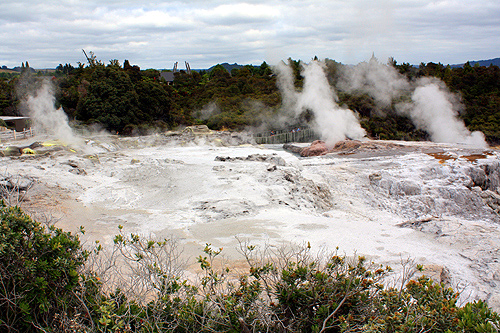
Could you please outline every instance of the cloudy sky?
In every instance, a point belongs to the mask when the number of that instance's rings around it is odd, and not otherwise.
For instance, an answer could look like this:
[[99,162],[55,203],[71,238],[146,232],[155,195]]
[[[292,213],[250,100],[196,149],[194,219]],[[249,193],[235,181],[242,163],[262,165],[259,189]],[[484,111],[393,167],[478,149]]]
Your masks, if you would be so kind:
[[59,64],[85,62],[82,50],[93,51],[97,58],[106,63],[115,58],[122,62],[126,59],[142,68],[171,68],[177,60],[182,68],[187,60],[193,68],[207,68],[218,63],[261,64],[264,60],[273,65],[282,59],[309,60],[315,56],[332,59],[347,64],[356,64],[370,58],[373,52],[382,62],[392,55],[399,63],[439,62],[446,64],[500,57],[500,0],[471,1],[467,0],[253,0],[241,1],[213,0],[164,1],[50,0],[40,1],[18,0],[3,0],[0,6],[0,66],[17,67],[24,61],[29,61],[31,68],[53,68]]

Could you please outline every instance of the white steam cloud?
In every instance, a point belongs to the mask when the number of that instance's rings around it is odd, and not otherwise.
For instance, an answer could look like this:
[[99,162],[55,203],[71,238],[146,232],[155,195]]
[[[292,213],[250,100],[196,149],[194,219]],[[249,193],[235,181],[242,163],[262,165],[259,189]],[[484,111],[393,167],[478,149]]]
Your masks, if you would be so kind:
[[416,127],[426,130],[430,135],[433,141],[445,143],[459,143],[474,147],[483,148],[487,147],[483,133],[476,131],[471,133],[466,127],[462,120],[458,119],[458,110],[456,110],[455,96],[450,93],[441,81],[424,78],[418,81],[418,85],[412,95],[413,104],[409,114]]
[[220,109],[219,108],[215,102],[211,102],[206,105],[199,111],[199,115],[198,117],[203,120],[207,120],[213,115],[220,113]]
[[35,130],[38,134],[46,134],[56,138],[66,143],[74,144],[79,143],[79,139],[74,133],[68,122],[68,117],[62,108],[55,109],[55,99],[52,86],[48,80],[44,80],[40,88],[28,96],[24,102],[24,104],[27,109]]
[[281,93],[282,99],[282,103],[280,112],[278,115],[277,123],[286,126],[291,119],[294,119],[299,116],[302,111],[298,105],[298,100],[299,94],[296,90],[294,84],[294,76],[293,69],[282,61],[281,60],[274,69],[277,74],[278,78],[277,82],[277,86]]
[[373,97],[378,104],[382,106],[390,106],[393,100],[401,95],[402,92],[410,90],[410,84],[407,79],[395,70],[394,67],[380,64],[373,56],[368,62],[363,62],[355,66],[345,67],[343,75],[339,81],[339,88],[350,92],[354,92],[358,91],[366,93]]
[[276,67],[278,74],[278,78],[277,85],[282,95],[282,104],[285,110],[293,110],[297,109],[297,100],[299,95],[295,88],[294,83],[294,76],[293,69],[282,61],[280,61]]
[[416,127],[429,133],[432,141],[444,143],[461,143],[472,147],[483,148],[488,147],[482,132],[470,132],[458,115],[458,109],[461,105],[459,99],[447,89],[444,83],[436,78],[425,78],[412,82],[402,75],[393,66],[380,64],[373,56],[368,62],[364,62],[355,66],[345,67],[339,82],[340,89],[350,92],[364,92],[371,96],[380,107],[388,107],[398,99],[407,96],[412,102],[401,102],[397,104],[396,110],[410,117]]
[[283,106],[285,110],[293,110],[296,117],[305,110],[310,110],[314,113],[315,130],[319,133],[321,137],[329,146],[347,138],[354,139],[362,139],[366,134],[354,112],[346,108],[342,108],[336,103],[337,97],[328,81],[324,71],[324,64],[317,61],[313,61],[308,64],[302,64],[302,74],[304,77],[304,85],[301,92],[297,92],[294,86],[294,78],[292,69],[282,62],[275,68],[278,72],[278,86],[282,94]]

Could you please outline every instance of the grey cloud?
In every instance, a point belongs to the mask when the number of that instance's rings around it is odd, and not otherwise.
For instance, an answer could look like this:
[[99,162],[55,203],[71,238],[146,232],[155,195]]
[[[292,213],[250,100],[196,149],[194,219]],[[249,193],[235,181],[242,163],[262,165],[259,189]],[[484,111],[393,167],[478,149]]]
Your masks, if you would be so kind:
[[197,10],[194,12],[195,18],[204,23],[212,25],[229,25],[252,24],[261,24],[272,23],[279,14],[274,7],[263,4],[257,4],[238,3],[234,4],[225,4],[213,8]]
[[257,59],[259,63],[269,57],[309,60],[314,55],[335,59],[344,63],[355,63],[367,59],[373,52],[380,57],[395,56],[398,61],[414,63],[433,61],[456,63],[470,59],[498,57],[500,26],[500,2],[488,0],[476,4],[463,0],[435,1],[413,0],[382,0],[367,2],[363,0],[335,1],[299,0],[250,0],[239,2],[227,0],[205,1],[162,1],[158,2],[73,0],[41,2],[21,0],[3,2],[0,17],[0,36],[4,44],[0,51],[0,65],[14,66],[27,59],[34,66],[44,67],[62,62],[84,61],[80,48],[90,48],[105,61],[109,59],[127,59],[144,67],[161,67],[182,57],[195,59],[192,67],[208,67],[218,62],[233,61],[248,63]]

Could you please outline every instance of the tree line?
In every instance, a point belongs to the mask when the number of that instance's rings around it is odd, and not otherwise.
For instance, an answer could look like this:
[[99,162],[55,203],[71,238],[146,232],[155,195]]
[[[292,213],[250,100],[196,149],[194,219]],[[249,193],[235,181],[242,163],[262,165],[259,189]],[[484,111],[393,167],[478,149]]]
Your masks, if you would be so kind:
[[[228,71],[220,64],[209,70],[174,73],[173,85],[165,81],[157,69],[143,69],[125,60],[122,66],[118,60],[111,60],[107,65],[100,61],[91,53],[88,64],[79,63],[77,67],[67,64],[58,66],[52,78],[55,87],[57,105],[62,107],[74,123],[83,125],[98,124],[104,129],[126,135],[147,133],[152,129],[164,130],[184,125],[205,124],[216,130],[226,129],[239,130],[249,127],[261,127],[265,124],[276,129],[280,129],[276,120],[281,104],[281,97],[272,68],[265,61],[259,66],[245,66]],[[471,66],[468,62],[462,67],[455,68],[430,62],[416,67],[407,63],[399,64],[394,59],[386,66],[392,66],[411,81],[423,77],[436,77],[444,81],[451,91],[461,96],[464,108],[460,116],[471,131],[482,131],[490,144],[500,143],[500,70],[498,66]],[[372,96],[362,92],[343,91],[337,84],[339,74],[345,65],[326,58],[326,74],[330,83],[338,92],[339,104],[348,107],[359,114],[362,126],[366,129],[369,136],[384,139],[426,140],[429,134],[414,127],[409,118],[396,113],[394,104],[381,110]],[[20,102],[21,97],[16,88],[28,81],[38,80],[40,76],[26,71],[19,76],[0,78],[0,115],[19,115],[23,112]],[[303,81],[300,70],[300,61],[287,59],[295,74],[295,85],[300,91]],[[296,121],[298,125],[305,126],[314,117],[306,110]]]

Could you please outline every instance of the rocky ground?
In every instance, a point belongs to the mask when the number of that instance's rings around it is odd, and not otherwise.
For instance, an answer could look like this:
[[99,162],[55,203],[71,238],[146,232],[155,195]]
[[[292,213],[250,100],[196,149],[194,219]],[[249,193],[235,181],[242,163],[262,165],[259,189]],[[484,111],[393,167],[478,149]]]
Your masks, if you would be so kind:
[[[293,243],[310,243],[313,248],[333,250],[338,246],[345,254],[365,254],[377,262],[389,264],[395,268],[408,258],[425,265],[429,274],[464,291],[465,297],[486,299],[495,309],[500,309],[500,232],[499,157],[495,149],[477,151],[454,145],[443,145],[426,142],[344,141],[330,148],[318,141],[312,145],[264,146],[253,145],[250,136],[226,132],[212,132],[202,128],[189,128],[184,131],[141,137],[127,138],[105,135],[82,138],[79,144],[66,145],[41,138],[2,146],[0,187],[13,204],[22,193],[19,203],[38,218],[47,220],[67,230],[76,231],[83,225],[87,231],[82,240],[88,244],[97,240],[109,245],[121,224],[125,231],[160,238],[175,238],[184,249],[186,257],[195,258],[207,243],[223,248],[226,256],[235,262],[239,261],[238,242],[242,240],[258,245],[275,247]],[[300,156],[305,148],[317,153]]]

